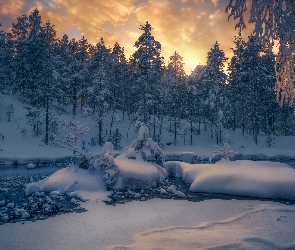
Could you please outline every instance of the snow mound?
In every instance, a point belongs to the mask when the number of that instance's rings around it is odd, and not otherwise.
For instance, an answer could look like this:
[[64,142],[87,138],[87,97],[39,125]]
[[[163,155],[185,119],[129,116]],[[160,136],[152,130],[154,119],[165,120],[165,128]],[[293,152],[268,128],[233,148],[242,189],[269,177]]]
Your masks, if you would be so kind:
[[76,197],[85,200],[107,199],[108,192],[106,192],[106,187],[103,180],[102,176],[98,172],[94,170],[86,170],[73,165],[62,169],[56,172],[50,176],[40,181],[35,183],[31,183],[26,186],[25,193],[27,195],[41,191],[46,192],[51,192],[55,191],[57,192],[70,194],[72,197]]
[[27,164],[27,168],[30,169],[32,169],[36,167],[36,165],[31,162],[32,163]]
[[[83,200],[107,200],[108,194],[104,179],[106,175],[97,169],[84,169],[73,165],[56,172],[50,176],[38,182],[27,184],[24,194],[29,195],[33,194],[37,197],[40,192],[51,192],[66,193],[72,197],[76,197]],[[123,154],[114,159],[115,164],[118,166],[118,172],[116,176],[116,180],[113,184],[108,186],[109,187],[116,190],[125,189],[144,189],[153,187],[163,180],[167,177],[167,173],[165,169],[155,164],[152,164],[142,160],[136,160],[128,159],[127,155]]]
[[143,189],[150,188],[156,186],[160,182],[161,182],[167,177],[167,173],[165,169],[155,164],[149,163],[143,160],[138,160],[128,159],[127,155],[123,154],[115,158],[115,162],[119,169],[116,182],[110,187],[117,190],[120,189]]
[[295,169],[285,164],[281,163],[261,161],[254,161],[242,160],[234,161],[222,160],[214,164],[191,164],[180,162],[166,162],[163,167],[171,174],[177,177],[181,177],[190,187],[190,191],[195,192],[202,192],[215,193],[263,198],[282,199],[295,200]]

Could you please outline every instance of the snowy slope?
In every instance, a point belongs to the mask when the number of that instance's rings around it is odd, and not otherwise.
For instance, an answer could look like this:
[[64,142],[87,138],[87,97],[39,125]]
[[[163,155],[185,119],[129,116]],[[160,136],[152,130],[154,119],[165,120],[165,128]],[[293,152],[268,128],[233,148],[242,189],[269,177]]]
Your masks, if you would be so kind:
[[[45,145],[44,140],[44,125],[42,134],[38,137],[32,137],[32,126],[28,124],[26,117],[27,111],[22,103],[18,100],[16,96],[4,95],[0,96],[0,162],[12,163],[15,159],[20,163],[27,163],[44,160],[51,161],[68,158],[74,156],[70,150],[62,148],[56,148],[52,145]],[[241,159],[295,159],[295,137],[290,136],[280,137],[275,137],[275,143],[273,147],[266,147],[266,136],[262,135],[258,136],[258,145],[255,144],[251,136],[247,135],[243,136],[241,131],[229,131],[224,129],[224,134],[226,135],[231,147],[237,154],[236,158]],[[198,159],[208,159],[217,148],[213,145],[216,143],[215,138],[211,138],[209,130],[204,131],[204,126],[201,124],[201,134],[194,137],[192,146],[189,142],[189,134],[184,139],[183,134],[184,129],[189,127],[187,123],[182,122],[178,137],[178,142],[175,146],[173,143],[173,136],[169,131],[169,122],[167,121],[164,125],[160,142],[163,147],[168,159],[177,160],[184,160],[183,155],[188,153],[197,156]],[[90,128],[90,133],[80,139],[85,140],[85,149],[95,153],[100,151],[99,145],[91,146],[90,143],[91,139],[97,137],[98,131],[97,122],[95,117],[90,115],[86,117],[82,115],[82,111],[78,110],[78,114],[74,118],[75,120],[80,122]],[[125,147],[129,146],[132,141],[138,136],[134,131],[134,124],[126,118],[123,123],[121,114],[117,114],[121,121],[115,125],[113,129],[119,128],[122,138],[120,145],[122,149],[115,152],[118,154],[123,152]],[[70,113],[60,115],[56,113],[52,112],[52,117],[59,121],[71,121],[73,117]],[[13,103],[14,111],[11,122],[7,121],[6,109]],[[104,130],[109,133],[109,126],[110,120],[107,116],[104,120],[105,125]],[[152,131],[152,125],[149,130]],[[108,136],[104,138],[107,140]]]

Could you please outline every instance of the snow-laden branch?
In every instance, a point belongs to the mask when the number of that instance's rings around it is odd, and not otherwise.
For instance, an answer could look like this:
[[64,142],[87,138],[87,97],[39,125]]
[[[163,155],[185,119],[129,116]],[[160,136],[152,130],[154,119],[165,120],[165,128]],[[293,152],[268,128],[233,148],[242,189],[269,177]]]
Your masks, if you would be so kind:
[[89,129],[85,124],[80,124],[80,122],[78,121],[69,121],[71,122],[64,121],[62,127],[65,127],[64,131],[59,131],[59,133],[53,135],[54,139],[54,145],[58,147],[65,148],[71,150],[76,155],[82,155],[81,151],[82,147],[81,142],[82,144],[81,136],[88,134],[90,130]]
[[[294,64],[295,42],[295,1],[289,0],[252,0],[252,5],[250,11],[250,23],[255,23],[255,28],[253,33],[256,37],[257,41],[266,48],[270,48],[274,44],[274,40],[279,40],[279,50],[276,62],[276,83],[277,99],[281,105],[287,103],[293,107],[295,104],[295,92],[294,83],[295,79]],[[228,18],[232,17],[235,19],[240,19],[236,25],[236,28],[243,29],[246,27],[244,20],[244,14],[247,9],[246,4],[246,0],[230,0],[225,12],[229,14]]]
[[154,157],[158,163],[163,164],[166,156],[162,149],[158,146],[158,143],[153,140],[154,139],[148,137],[149,135],[149,131],[148,129],[143,122],[137,121],[136,120],[135,128],[135,132],[138,132],[138,138],[134,140],[128,148],[126,152],[128,158],[131,159],[138,159],[147,160],[146,154],[143,149],[145,147],[149,148],[151,153]]

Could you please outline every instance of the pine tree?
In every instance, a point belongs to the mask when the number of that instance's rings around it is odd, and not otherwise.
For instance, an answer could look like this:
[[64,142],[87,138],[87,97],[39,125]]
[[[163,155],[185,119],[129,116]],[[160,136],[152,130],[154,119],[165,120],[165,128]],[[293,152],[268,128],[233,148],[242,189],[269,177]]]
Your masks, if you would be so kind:
[[[0,30],[0,93],[3,91],[7,90],[9,91],[13,85],[13,78],[14,74],[13,65],[13,52],[14,54],[12,36],[11,34],[4,31],[5,30]],[[0,27],[1,29],[1,25],[0,23]]]
[[55,75],[56,62],[55,61],[55,50],[56,32],[49,22],[42,26],[41,16],[39,16],[39,12],[36,8],[29,17],[23,16],[18,19],[18,23],[13,25],[12,32],[16,41],[16,56],[14,58],[16,66],[16,77],[18,84],[18,89],[25,98],[28,104],[38,110],[45,109],[45,143],[48,144],[49,136],[49,124],[50,120],[49,115],[50,106],[59,99],[56,94]]
[[245,129],[245,110],[246,100],[245,102],[247,88],[244,83],[239,77],[241,70],[241,63],[243,59],[243,54],[245,47],[245,42],[242,37],[240,31],[237,37],[236,35],[234,42],[236,48],[232,48],[234,55],[231,59],[228,70],[229,70],[228,83],[226,87],[226,97],[229,101],[226,107],[226,120],[225,125],[227,128],[231,128],[235,130],[242,127],[242,132],[244,135]]
[[111,115],[109,129],[110,130],[109,134],[111,135],[114,124],[115,123],[116,113],[119,110],[121,110],[123,114],[123,120],[125,115],[126,105],[126,84],[128,71],[127,70],[127,64],[124,52],[124,48],[123,48],[116,42],[109,56],[108,69],[108,76],[110,96],[109,102],[110,104]]
[[219,49],[219,45],[217,41],[208,53],[206,66],[204,68],[200,77],[201,79],[202,96],[204,104],[204,109],[203,111],[206,118],[210,125],[212,139],[214,135],[213,127],[215,127],[216,142],[218,144],[220,140],[221,130],[218,113],[220,109],[222,109],[224,98],[224,90],[227,77],[223,70],[224,66],[224,63],[227,59],[223,51]]
[[103,124],[104,116],[109,109],[110,105],[110,98],[111,94],[109,80],[107,74],[109,59],[109,50],[105,47],[103,39],[101,39],[100,43],[97,44],[94,53],[90,59],[89,58],[88,67],[90,78],[90,84],[87,91],[88,91],[88,97],[89,95],[88,102],[92,108],[94,114],[97,109],[98,113],[98,117],[97,118],[99,131],[98,132],[98,141],[100,146],[104,145],[103,144]]
[[112,133],[111,138],[111,142],[113,145],[115,150],[117,150],[121,149],[120,143],[122,138],[122,136],[118,128],[116,128],[116,130]]
[[168,105],[169,109],[167,111],[172,121],[172,129],[173,133],[174,143],[175,145],[177,143],[178,129],[180,125],[180,119],[183,118],[182,115],[185,111],[184,109],[185,93],[185,81],[186,75],[184,71],[183,65],[182,58],[177,52],[173,52],[175,53],[169,58],[166,74],[169,80],[169,94]]
[[71,74],[70,77],[70,84],[69,88],[71,92],[72,102],[73,107],[72,110],[74,116],[77,112],[77,103],[80,102],[82,108],[86,98],[85,99],[86,88],[87,68],[86,66],[89,58],[89,45],[87,41],[83,36],[78,42],[74,38],[69,42],[70,58],[69,70]]
[[134,85],[134,97],[138,115],[142,115],[145,122],[149,120],[148,114],[150,113],[154,114],[157,113],[156,107],[160,89],[158,82],[159,77],[163,68],[163,59],[161,56],[161,44],[157,41],[154,38],[151,34],[152,28],[150,24],[147,22],[139,28],[143,31],[143,33],[134,44],[137,49],[133,55],[132,62],[136,70],[136,85]]
[[[255,28],[253,33],[257,41],[264,49],[269,47],[270,43],[272,46],[275,39],[279,41],[279,52],[276,61],[276,85],[277,99],[281,105],[284,104],[294,105],[295,96],[294,85],[295,74],[294,69],[295,34],[295,21],[294,23],[295,15],[294,10],[295,6],[294,1],[278,0],[256,0],[251,2],[250,18],[249,23],[255,23]],[[244,20],[244,14],[247,9],[246,4],[246,0],[230,0],[228,5],[226,8],[226,13],[229,13],[229,19],[232,15],[236,19],[240,19],[236,25],[236,28],[242,29],[246,28]]]

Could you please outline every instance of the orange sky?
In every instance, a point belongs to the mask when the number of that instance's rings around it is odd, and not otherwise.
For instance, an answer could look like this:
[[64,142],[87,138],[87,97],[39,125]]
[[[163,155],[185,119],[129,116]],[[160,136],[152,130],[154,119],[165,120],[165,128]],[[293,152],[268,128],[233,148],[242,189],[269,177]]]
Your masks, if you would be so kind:
[[[234,28],[235,24],[233,20],[228,21],[227,15],[224,9],[230,0],[8,0],[0,0],[0,21],[5,29],[9,28],[12,22],[15,22],[17,17],[30,12],[37,6],[44,22],[50,20],[51,24],[55,25],[59,37],[66,33],[70,38],[74,37],[78,39],[84,35],[90,43],[96,44],[102,36],[108,46],[113,46],[116,41],[125,48],[126,58],[134,52],[134,43],[141,34],[139,27],[147,21],[151,24],[154,29],[152,33],[157,41],[162,44],[162,53],[166,63],[171,55],[176,51],[183,57],[187,74],[199,64],[205,64],[207,53],[217,40],[228,57],[232,56],[230,48],[234,46],[232,41],[237,33]],[[252,26],[248,24],[247,29],[242,35],[248,36],[252,30]]]

